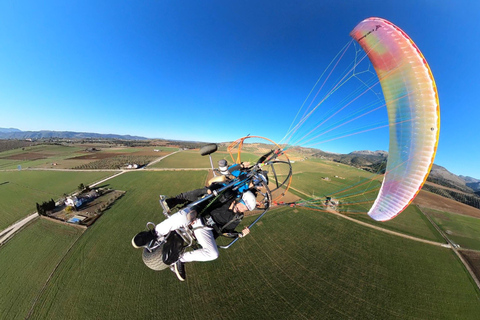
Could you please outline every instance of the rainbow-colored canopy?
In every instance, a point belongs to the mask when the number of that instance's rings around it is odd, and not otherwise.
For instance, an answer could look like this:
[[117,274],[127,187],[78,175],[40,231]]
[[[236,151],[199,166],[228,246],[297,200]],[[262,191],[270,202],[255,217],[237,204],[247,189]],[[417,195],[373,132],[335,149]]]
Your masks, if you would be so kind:
[[423,55],[407,34],[389,21],[379,18],[368,18],[359,23],[350,34],[362,47],[367,54],[373,65],[380,81],[387,107],[390,127],[389,154],[386,171],[379,194],[368,213],[374,220],[385,221],[391,219],[404,210],[414,199],[425,182],[433,164],[438,142],[440,123],[440,118],[438,94],[432,73]]

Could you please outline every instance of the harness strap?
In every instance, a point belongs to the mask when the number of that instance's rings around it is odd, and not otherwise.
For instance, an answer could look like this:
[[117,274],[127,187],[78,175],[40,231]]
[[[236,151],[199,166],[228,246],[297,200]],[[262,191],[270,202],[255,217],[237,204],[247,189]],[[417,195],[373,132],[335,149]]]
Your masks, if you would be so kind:
[[236,213],[232,220],[231,220],[221,228],[221,231],[225,230],[228,226],[235,222],[240,221],[242,220],[244,215],[242,214],[244,213],[237,214],[239,213]]

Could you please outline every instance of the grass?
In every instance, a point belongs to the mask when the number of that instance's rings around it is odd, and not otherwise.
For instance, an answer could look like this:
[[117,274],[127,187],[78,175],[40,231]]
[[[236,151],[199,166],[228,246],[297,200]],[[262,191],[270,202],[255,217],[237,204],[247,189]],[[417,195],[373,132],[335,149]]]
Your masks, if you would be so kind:
[[38,146],[27,147],[20,149],[16,149],[3,152],[0,153],[0,158],[3,158],[11,156],[21,156],[23,154],[36,154],[45,158],[34,160],[23,159],[19,160],[7,159],[0,159],[0,169],[6,170],[7,169],[17,169],[18,165],[23,168],[32,167],[30,168],[41,167],[52,167],[51,164],[61,162],[68,158],[85,154],[81,152],[84,148],[76,146],[52,145],[36,145]]
[[426,218],[418,207],[414,205],[410,205],[398,216],[391,220],[383,222],[375,221],[366,214],[351,214],[350,216],[361,221],[387,229],[420,238],[433,241],[446,243],[443,238]]
[[[145,229],[146,222],[151,221],[158,223],[164,219],[158,201],[158,194],[173,195],[189,189],[201,187],[206,179],[207,171],[197,172],[129,172],[110,181],[110,186],[114,188],[122,188],[127,191],[124,197],[115,203],[84,235],[69,254],[59,269],[37,307],[33,318],[65,318],[69,319],[104,318],[137,318],[135,303],[144,299],[143,292],[144,281],[155,284],[155,278],[143,264],[140,250],[133,249],[130,243],[132,237],[138,232]],[[118,300],[109,306],[102,307],[107,300],[114,297],[123,299],[122,291],[133,300],[129,301]],[[134,309],[125,314],[125,307]]]
[[[53,244],[51,252],[42,247],[30,251],[25,249],[31,239],[43,237],[38,233],[29,234],[30,226],[0,248],[0,272],[2,279],[28,279],[39,275],[40,281],[25,293],[7,289],[0,299],[0,316],[23,318],[33,304],[31,319],[140,319],[148,318],[245,319],[271,318],[286,319],[335,319],[356,318],[379,319],[477,319],[480,312],[480,294],[463,266],[451,250],[426,244],[379,232],[329,214],[298,207],[272,210],[252,229],[252,233],[221,254],[218,260],[207,263],[192,263],[187,265],[187,281],[181,284],[169,270],[155,272],[147,268],[141,260],[141,251],[131,248],[130,239],[150,221],[157,223],[163,220],[158,202],[158,194],[172,195],[203,186],[208,171],[151,172],[134,170],[108,181],[109,187],[127,191],[72,247],[53,274],[51,279],[35,304],[34,299],[45,278],[62,258],[66,247],[57,247],[60,243]],[[319,192],[329,185],[317,186],[319,174],[336,174],[348,180],[362,179],[371,174],[351,168],[347,169],[324,161],[296,163],[294,180],[298,189],[314,187]],[[380,224],[402,232],[438,241],[438,236],[417,209],[412,206],[388,224]],[[43,270],[33,269],[29,264],[47,261],[48,254],[55,254]],[[20,250],[29,253],[18,257],[11,269],[8,260]],[[71,242],[53,232],[54,237],[68,246]],[[178,158],[182,165],[189,163],[187,152],[180,152],[187,158]],[[198,157],[198,161],[209,166],[209,159]],[[374,221],[365,216],[351,215],[359,219]],[[247,224],[257,217],[247,217],[243,223]],[[26,241],[20,238],[25,233]]]
[[[201,156],[199,151],[194,151],[190,150],[188,151],[184,151],[174,154],[151,166],[153,168],[210,168],[211,166],[210,161],[208,156]],[[218,161],[222,159],[226,159],[230,165],[234,163],[229,153],[225,151],[218,151],[211,155],[214,167],[218,167]],[[254,161],[258,160],[259,156],[252,154],[242,154],[242,161]]]
[[442,230],[447,236],[450,239],[457,244],[464,248],[476,250],[480,250],[480,219],[468,216],[430,209],[422,208],[423,211],[430,216],[433,220]]
[[[294,173],[296,172],[292,181],[292,187],[306,194],[323,199],[327,196],[337,197],[344,203],[353,203],[358,202],[359,204],[340,207],[340,211],[347,213],[353,218],[394,231],[433,241],[444,242],[443,238],[439,234],[416,206],[410,205],[407,209],[394,219],[386,222],[378,222],[370,218],[367,213],[372,204],[376,196],[377,192],[371,192],[367,194],[360,194],[366,190],[375,189],[380,186],[380,181],[368,181],[376,176],[371,173],[341,164],[323,160],[310,161],[297,162],[293,164]],[[314,201],[309,205],[323,209],[319,201]],[[305,198],[305,196],[297,193],[300,197]],[[331,180],[323,180],[326,176]]]
[[52,199],[57,200],[65,193],[70,193],[76,191],[79,184],[83,183],[87,185],[98,181],[113,174],[115,172],[103,172],[99,171],[91,172],[71,172],[49,171],[4,171],[0,173],[0,206],[0,230],[2,230],[18,220],[32,213],[36,212],[36,202],[40,203]]
[[[164,147],[124,147],[118,148],[107,145],[95,145],[85,144],[81,145],[70,146],[62,145],[38,145],[21,149],[16,149],[3,152],[0,152],[0,169],[5,170],[17,169],[19,165],[23,168],[59,168],[63,169],[74,168],[95,161],[95,159],[78,159],[79,156],[92,155],[92,153],[86,152],[85,149],[93,146],[98,149],[94,154],[108,154],[112,155],[119,154],[130,154],[134,155],[137,153],[145,155],[146,152],[152,156],[159,156],[178,150],[178,148]],[[36,155],[41,159],[32,160],[28,160],[28,155]],[[13,156],[20,157],[20,160],[8,159],[4,159]],[[160,152],[153,152],[154,148],[162,151]],[[22,159],[22,154],[25,154],[25,158]]]
[[[346,197],[374,187],[380,184],[376,181],[369,182],[369,180],[375,176],[371,173],[344,165],[328,161],[321,160],[311,161],[296,162],[292,165],[294,176],[292,183],[293,187],[311,196],[321,197],[331,195],[341,197]],[[358,190],[349,189],[358,184]],[[375,197],[372,194],[368,199]],[[323,179],[328,177],[328,180]]]
[[[34,309],[32,319],[61,318],[75,319],[98,318],[132,318],[167,317],[173,319],[195,318],[200,319],[255,319],[262,318],[295,319],[394,318],[439,319],[476,319],[480,311],[479,294],[463,268],[451,251],[370,230],[334,216],[307,210],[284,209],[271,212],[252,230],[252,234],[222,253],[218,260],[208,263],[192,263],[187,265],[188,280],[181,284],[169,270],[158,272],[151,271],[142,264],[139,251],[132,249],[129,242],[132,236],[146,220],[157,220],[158,214],[150,202],[144,202],[150,195],[137,189],[141,180],[146,180],[144,186],[154,181],[149,177],[131,177],[134,181],[126,181],[123,175],[114,184],[125,189],[137,188],[130,192],[78,241],[58,270]],[[193,181],[186,178],[187,174],[177,173],[175,180]],[[158,191],[169,191],[164,187]]]
[[76,228],[52,222],[42,219],[38,219],[0,248],[0,277],[1,281],[0,292],[0,319],[25,319],[33,303],[41,291],[49,276],[71,246],[81,234],[81,230]]

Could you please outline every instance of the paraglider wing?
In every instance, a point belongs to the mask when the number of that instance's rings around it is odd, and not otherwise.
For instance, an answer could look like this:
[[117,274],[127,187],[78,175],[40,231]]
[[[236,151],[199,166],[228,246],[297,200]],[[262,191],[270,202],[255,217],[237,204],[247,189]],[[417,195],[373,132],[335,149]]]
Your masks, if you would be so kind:
[[374,220],[383,221],[391,219],[404,210],[413,200],[425,182],[432,166],[438,143],[440,120],[438,95],[434,79],[427,62],[418,48],[405,32],[390,22],[380,18],[369,18],[359,23],[350,34],[362,47],[372,63],[380,81],[387,108],[389,123],[389,153],[386,170],[378,196],[368,213]]

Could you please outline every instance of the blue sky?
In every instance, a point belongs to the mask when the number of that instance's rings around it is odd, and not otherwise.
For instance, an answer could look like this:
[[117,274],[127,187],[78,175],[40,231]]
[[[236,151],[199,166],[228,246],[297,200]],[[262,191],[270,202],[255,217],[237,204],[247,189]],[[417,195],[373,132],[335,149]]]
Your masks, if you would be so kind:
[[[137,135],[146,137],[209,141],[229,141],[248,134],[265,136],[276,141],[281,140],[310,90],[329,62],[350,39],[349,32],[363,19],[374,16],[388,19],[409,34],[427,59],[436,81],[440,98],[441,130],[436,162],[454,173],[480,178],[478,128],[480,112],[478,96],[480,92],[479,75],[480,4],[475,1],[199,1],[18,1],[0,1],[0,127],[12,127],[24,130],[62,130]],[[373,140],[358,134],[353,142],[336,141],[339,152],[378,147],[363,142]],[[388,149],[381,141],[379,149]]]

